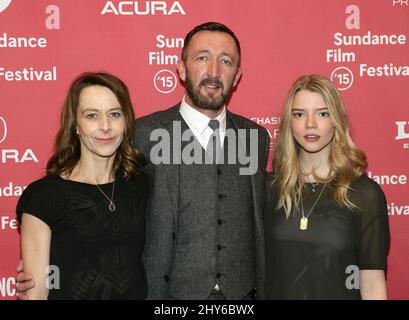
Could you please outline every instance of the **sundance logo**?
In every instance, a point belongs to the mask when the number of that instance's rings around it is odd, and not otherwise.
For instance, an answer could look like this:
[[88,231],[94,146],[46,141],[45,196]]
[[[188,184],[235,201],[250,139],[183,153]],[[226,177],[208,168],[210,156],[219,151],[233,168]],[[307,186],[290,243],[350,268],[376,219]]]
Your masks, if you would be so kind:
[[15,296],[16,292],[15,287],[16,283],[15,278],[11,277],[9,278],[0,278],[0,297],[11,297]]
[[170,15],[175,14],[186,15],[185,11],[179,1],[168,2],[164,1],[121,1],[113,3],[113,1],[107,1],[104,7],[101,12],[101,15],[109,14],[120,15]]
[[376,182],[381,185],[404,185],[408,183],[408,178],[407,176],[403,174],[399,175],[376,175],[369,171],[367,174],[368,177]]
[[0,0],[0,12],[4,11],[4,10],[8,7],[12,0]]

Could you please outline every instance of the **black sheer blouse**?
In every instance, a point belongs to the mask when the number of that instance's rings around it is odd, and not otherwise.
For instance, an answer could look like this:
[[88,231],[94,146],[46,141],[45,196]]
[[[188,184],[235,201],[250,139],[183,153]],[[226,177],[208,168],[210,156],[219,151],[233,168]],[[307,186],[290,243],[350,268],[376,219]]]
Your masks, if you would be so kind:
[[[145,211],[149,188],[147,178],[140,175],[131,180],[120,177],[115,182],[115,190],[113,200],[117,209],[111,213],[108,208],[109,203],[105,197],[95,185],[60,179],[58,176],[49,175],[32,183],[25,189],[17,205],[17,214],[20,221],[23,213],[28,213],[40,219],[50,227],[52,233],[50,255],[50,264],[59,268],[59,285],[49,291],[48,299],[72,299],[76,300],[91,299],[145,299],[147,292],[146,278],[142,262],[142,252],[144,244],[145,226]],[[113,183],[99,185],[107,195],[111,195]]]
[[[359,269],[386,270],[387,255],[389,244],[389,230],[386,200],[383,192],[377,183],[367,177],[363,174],[351,184],[350,199],[359,209],[352,210],[337,204],[329,194],[331,186],[327,185],[320,199],[308,218],[308,230],[300,230],[300,220],[302,216],[300,211],[293,212],[287,220],[284,209],[276,210],[277,200],[276,191],[271,187],[272,175],[267,182],[267,187],[264,220],[266,251],[266,282],[265,291],[267,299],[360,299],[359,282]],[[303,193],[305,215],[309,212],[324,185],[319,183],[312,192],[313,184],[307,184]]]

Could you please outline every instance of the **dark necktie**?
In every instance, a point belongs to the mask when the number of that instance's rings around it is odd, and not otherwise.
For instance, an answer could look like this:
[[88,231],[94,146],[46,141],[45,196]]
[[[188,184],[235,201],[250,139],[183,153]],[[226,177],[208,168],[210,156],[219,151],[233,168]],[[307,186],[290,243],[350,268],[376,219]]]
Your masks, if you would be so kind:
[[206,151],[210,156],[212,156],[213,161],[212,161],[214,164],[219,163],[222,156],[222,154],[221,149],[222,151],[221,143],[220,134],[219,130],[220,124],[218,120],[213,119],[209,121],[208,125],[213,131],[212,135],[211,135],[207,146]]

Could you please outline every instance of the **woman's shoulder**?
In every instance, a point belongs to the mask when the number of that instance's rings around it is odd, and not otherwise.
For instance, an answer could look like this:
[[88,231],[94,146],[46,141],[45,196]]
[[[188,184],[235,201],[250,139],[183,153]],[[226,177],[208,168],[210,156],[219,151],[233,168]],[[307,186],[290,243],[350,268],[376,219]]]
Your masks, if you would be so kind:
[[121,178],[122,182],[128,186],[130,188],[140,190],[148,190],[149,188],[149,181],[146,175],[142,174],[143,173],[139,173],[127,179],[126,177]]
[[370,178],[364,173],[357,177],[351,184],[351,188],[354,189],[364,190],[369,193],[383,193],[381,186],[375,181]]
[[32,214],[44,221],[51,226],[51,218],[55,211],[56,199],[58,199],[62,193],[61,187],[63,184],[63,180],[57,176],[51,175],[47,175],[29,184],[20,197],[16,207],[17,216],[20,222],[22,217],[23,212]]
[[383,200],[385,199],[385,195],[380,185],[375,181],[371,179],[364,173],[355,179],[351,184],[351,192],[360,198],[362,202],[373,203],[377,203],[380,199]]
[[27,193],[28,192],[34,192],[36,193],[41,192],[47,194],[51,192],[57,191],[60,188],[62,179],[57,176],[53,175],[46,175],[41,178],[30,183],[24,191]]

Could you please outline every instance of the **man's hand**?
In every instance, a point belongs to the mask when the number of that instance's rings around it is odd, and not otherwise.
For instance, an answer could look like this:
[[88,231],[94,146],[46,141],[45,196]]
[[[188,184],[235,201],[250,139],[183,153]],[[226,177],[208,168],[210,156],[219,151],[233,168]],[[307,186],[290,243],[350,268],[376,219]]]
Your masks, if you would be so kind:
[[32,278],[31,274],[24,273],[22,260],[21,259],[17,268],[17,275],[16,280],[17,284],[16,285],[17,295],[17,299],[20,300],[28,300],[28,297],[26,293],[27,290],[34,288],[35,284],[35,283]]

